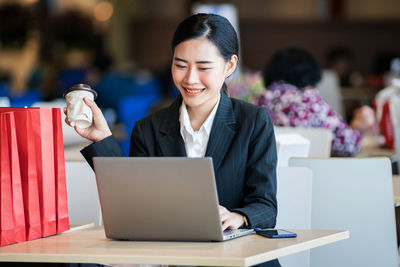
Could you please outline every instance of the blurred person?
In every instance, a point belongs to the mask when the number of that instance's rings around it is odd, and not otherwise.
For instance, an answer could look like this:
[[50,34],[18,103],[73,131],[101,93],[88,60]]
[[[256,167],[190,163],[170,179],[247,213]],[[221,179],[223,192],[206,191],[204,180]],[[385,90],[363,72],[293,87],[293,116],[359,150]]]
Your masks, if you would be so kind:
[[[399,119],[400,111],[400,57],[396,57],[391,60],[391,65],[390,72],[387,76],[387,86],[378,92],[374,100],[375,107],[380,130],[384,137],[385,147],[395,149],[398,155],[399,144],[396,144],[398,133],[397,133],[400,123]],[[400,206],[396,206],[395,209],[396,226],[397,236],[397,244],[400,248]],[[394,174],[399,174],[399,164],[397,161],[393,169]]]
[[354,60],[355,60],[353,52],[349,48],[338,46],[340,47],[335,47],[330,50],[327,55],[327,68],[333,71],[338,75],[341,88],[342,87],[356,87],[361,86],[363,82],[363,78],[360,73],[354,70]]
[[291,46],[288,46],[276,52],[268,62],[263,72],[264,85],[266,86],[266,90],[256,97],[255,104],[267,107],[274,124],[277,126],[294,127],[317,128],[327,128],[331,129],[333,134],[332,147],[331,151],[333,156],[352,156],[360,150],[361,144],[361,132],[366,132],[374,121],[374,116],[371,108],[366,106],[354,112],[354,118],[349,126],[335,110],[324,101],[315,87],[321,78],[321,67],[312,55],[303,49]]
[[112,59],[104,49],[101,41],[99,41],[94,48],[94,56],[93,61],[86,74],[85,79],[85,83],[93,85],[94,89],[98,94],[98,98],[96,100],[97,104],[102,110],[110,108],[116,111],[118,107],[118,103],[120,99],[127,95],[132,94],[130,88],[124,83],[126,79],[117,71],[112,69],[111,67],[113,63]]
[[381,132],[385,138],[385,145],[387,148],[394,149],[395,147],[395,137],[400,123],[399,119],[400,115],[400,77],[398,78],[393,78],[391,84],[378,92],[374,100],[374,106],[376,110],[376,115],[379,125]]
[[45,101],[52,101],[58,98],[62,98],[62,93],[71,86],[78,83],[84,82],[89,63],[90,63],[90,51],[76,50],[66,51],[62,45],[54,45],[41,52],[41,59],[33,69],[27,82],[28,91],[36,91],[40,93]]

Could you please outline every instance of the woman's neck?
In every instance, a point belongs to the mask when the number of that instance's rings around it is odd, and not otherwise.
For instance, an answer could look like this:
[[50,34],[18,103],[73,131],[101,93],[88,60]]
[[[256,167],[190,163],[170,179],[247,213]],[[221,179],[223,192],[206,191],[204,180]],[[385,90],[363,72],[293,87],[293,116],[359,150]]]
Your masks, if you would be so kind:
[[218,102],[220,98],[220,95],[216,100],[215,102],[211,103],[206,103],[202,105],[195,107],[190,107],[188,106],[186,107],[188,112],[189,117],[192,128],[194,131],[198,131],[210,114],[215,106]]

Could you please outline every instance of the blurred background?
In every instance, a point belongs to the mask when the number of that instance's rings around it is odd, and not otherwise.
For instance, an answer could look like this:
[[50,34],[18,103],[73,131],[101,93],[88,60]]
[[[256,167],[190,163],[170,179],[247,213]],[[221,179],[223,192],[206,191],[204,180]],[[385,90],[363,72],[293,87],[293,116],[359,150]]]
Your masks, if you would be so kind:
[[[87,83],[100,93],[97,102],[104,112],[110,124],[124,126],[119,140],[126,140],[136,120],[169,102],[177,93],[171,81],[170,69],[171,57],[170,43],[174,30],[180,21],[205,4],[209,11],[227,13],[239,31],[241,47],[241,67],[232,83],[234,88],[242,88],[231,93],[244,99],[255,82],[252,75],[261,71],[269,57],[276,51],[286,45],[295,45],[310,51],[318,60],[325,70],[330,71],[335,76],[333,84],[338,91],[339,98],[334,99],[328,94],[325,98],[348,122],[351,118],[352,110],[365,104],[371,105],[375,94],[387,85],[389,75],[400,75],[400,67],[392,60],[400,56],[400,0],[234,0],[228,1],[160,0],[0,0],[0,104],[14,106],[29,106],[37,102],[58,100],[67,88],[76,83]],[[242,79],[247,75],[250,79]]]

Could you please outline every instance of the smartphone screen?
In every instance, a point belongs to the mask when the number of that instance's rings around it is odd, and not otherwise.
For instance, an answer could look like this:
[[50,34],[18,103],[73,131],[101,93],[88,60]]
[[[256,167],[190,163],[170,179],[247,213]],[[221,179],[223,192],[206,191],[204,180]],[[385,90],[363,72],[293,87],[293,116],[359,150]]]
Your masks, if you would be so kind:
[[256,233],[263,236],[270,238],[290,238],[297,237],[297,234],[286,230],[280,229],[255,229]]

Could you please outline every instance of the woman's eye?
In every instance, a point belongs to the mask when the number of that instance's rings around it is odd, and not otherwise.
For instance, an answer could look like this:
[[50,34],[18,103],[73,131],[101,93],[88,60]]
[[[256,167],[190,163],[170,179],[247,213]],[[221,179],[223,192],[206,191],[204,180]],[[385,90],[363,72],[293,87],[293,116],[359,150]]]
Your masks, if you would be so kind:
[[200,71],[205,71],[210,69],[212,68],[207,67],[209,68],[199,68]]
[[178,68],[181,69],[187,68],[185,67],[187,66],[177,64],[174,65]]

